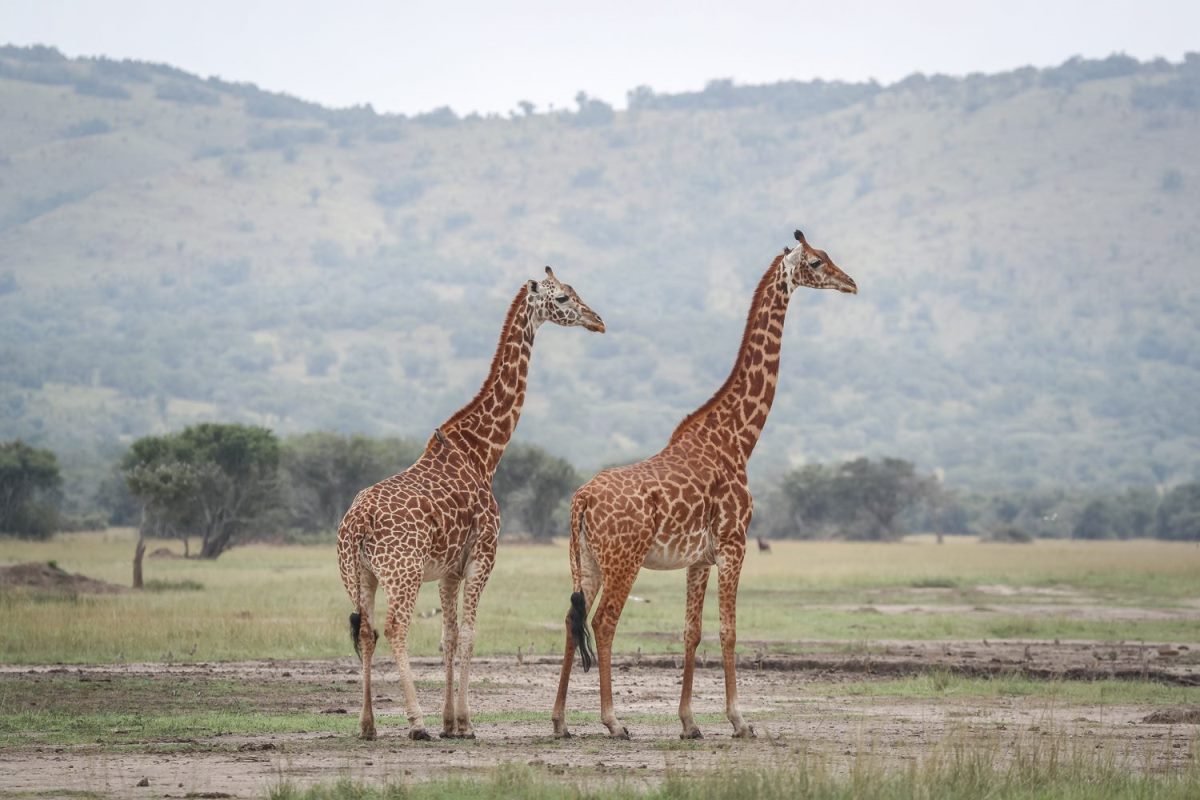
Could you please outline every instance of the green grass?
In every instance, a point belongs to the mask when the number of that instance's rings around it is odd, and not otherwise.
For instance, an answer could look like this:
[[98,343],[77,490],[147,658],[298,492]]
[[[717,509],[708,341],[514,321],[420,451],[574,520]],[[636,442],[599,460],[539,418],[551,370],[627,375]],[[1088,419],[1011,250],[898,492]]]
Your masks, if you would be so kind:
[[[802,651],[802,640],[838,641],[866,648],[872,640],[1008,638],[1196,641],[1196,622],[1190,618],[1117,621],[1022,613],[1029,602],[1171,607],[1200,596],[1200,550],[1191,545],[1148,541],[1091,543],[1044,541],[1020,548],[952,540],[941,547],[925,541],[885,544],[833,542],[776,542],[771,556],[748,553],[739,592],[738,631],[742,650]],[[53,595],[16,589],[0,590],[0,614],[5,620],[5,635],[0,638],[0,660],[7,663],[235,660],[261,658],[323,658],[351,655],[346,618],[352,609],[338,578],[333,545],[283,547],[256,545],[234,549],[215,561],[146,559],[146,579],[161,590],[113,595]],[[482,655],[561,653],[564,619],[571,587],[565,545],[515,546],[504,543],[480,607],[475,652]],[[0,540],[0,564],[52,560],[68,571],[127,585],[134,542],[131,531],[111,530],[103,533],[62,535],[46,543]],[[632,593],[650,602],[627,604],[617,636],[617,651],[680,652],[684,601],[684,573],[643,571]],[[409,652],[415,656],[437,656],[442,618],[417,615],[412,622]],[[714,578],[705,608],[703,649],[716,656],[717,608]],[[427,583],[419,594],[418,613],[438,607],[437,583]],[[918,604],[922,610],[898,614],[878,613],[872,604]],[[1001,595],[987,586],[1015,587],[1019,591]]]
[[520,765],[505,765],[481,777],[456,777],[419,784],[394,783],[376,787],[345,780],[302,788],[286,782],[273,787],[266,796],[271,800],[436,800],[442,798],[535,798],[539,800],[605,800],[632,797],[661,800],[755,799],[859,800],[866,797],[887,800],[1139,800],[1183,800],[1200,795],[1200,768],[1194,760],[1186,767],[1157,772],[1134,768],[1109,748],[1038,743],[1031,745],[1018,744],[1011,753],[1001,754],[996,747],[947,747],[903,769],[887,770],[869,754],[855,756],[844,774],[809,754],[752,766],[730,762],[726,767],[699,772],[671,768],[662,784],[650,786],[623,778],[609,783],[581,772],[556,781],[540,770]]
[[969,698],[1034,697],[1085,705],[1149,704],[1158,705],[1182,705],[1196,702],[1197,689],[1181,686],[1170,686],[1151,682],[1110,680],[1088,681],[1045,681],[1016,676],[978,678],[957,676],[946,670],[934,670],[928,673],[891,680],[867,681],[830,684],[811,684],[811,693],[843,696],[915,698]]

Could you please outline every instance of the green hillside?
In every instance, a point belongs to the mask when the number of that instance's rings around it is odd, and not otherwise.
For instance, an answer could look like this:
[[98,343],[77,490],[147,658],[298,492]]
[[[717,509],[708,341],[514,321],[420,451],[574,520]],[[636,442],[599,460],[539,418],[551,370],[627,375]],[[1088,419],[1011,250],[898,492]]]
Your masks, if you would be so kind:
[[778,400],[753,465],[761,477],[805,461],[888,454],[906,457],[962,486],[1171,484],[1200,474],[1200,61],[1142,63],[1121,56],[963,79],[915,76],[896,84],[785,83],[753,87],[713,81],[704,92],[669,96],[638,88],[622,113],[581,94],[576,112],[459,119],[448,108],[413,118],[325,108],[152,64],[66,59],[52,49],[0,48],[0,440],[17,437],[58,451],[82,493],[99,465],[134,437],[204,419],[256,421],[284,432],[318,429],[423,435],[468,398],[482,379],[506,305],[519,284],[549,263],[607,320],[605,337],[547,327],[539,335],[520,438],[570,458],[584,470],[656,451],[681,416],[708,398],[730,368],[755,280],[798,226],[859,282],[859,297],[806,293],[792,303]]

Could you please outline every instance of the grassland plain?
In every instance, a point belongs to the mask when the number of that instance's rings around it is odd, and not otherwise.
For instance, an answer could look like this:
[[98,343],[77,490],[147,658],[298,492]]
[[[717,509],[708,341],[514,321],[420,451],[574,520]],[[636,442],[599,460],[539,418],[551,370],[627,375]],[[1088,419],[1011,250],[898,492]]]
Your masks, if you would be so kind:
[[[1195,642],[1200,636],[1200,548],[1185,543],[1041,541],[1022,547],[951,538],[943,547],[918,537],[903,543],[777,542],[771,555],[750,552],[742,575],[738,613],[739,643],[744,652],[803,652],[808,641],[843,641],[847,648],[867,649],[879,641],[1001,639]],[[5,634],[0,640],[0,661],[7,663],[111,663],[125,661],[202,661],[272,658],[306,659],[345,656],[349,649],[346,620],[351,608],[338,579],[332,545],[288,546],[253,545],[235,549],[217,560],[147,559],[146,574],[154,590],[104,595],[44,594],[0,585]],[[505,542],[481,605],[476,650],[479,655],[542,655],[561,651],[563,618],[571,588],[564,545],[516,546]],[[7,540],[0,544],[0,565],[34,561],[53,562],[67,571],[127,586],[131,573],[134,532],[120,529],[97,533],[62,535],[43,543]],[[618,652],[679,653],[684,599],[683,572],[642,572],[618,629]],[[423,587],[410,640],[414,656],[437,656],[441,627],[435,582]],[[708,640],[717,632],[716,603],[706,604],[704,626]],[[715,640],[701,645],[717,652]]]
[[[610,742],[597,721],[596,671],[575,676],[568,714],[576,739],[552,740],[548,720],[569,580],[563,543],[524,547],[505,542],[481,607],[472,696],[479,741],[419,744],[403,739],[404,720],[386,649],[380,653],[384,678],[374,699],[382,739],[368,744],[355,739],[359,682],[344,623],[349,610],[330,546],[242,546],[211,562],[177,558],[146,559],[151,590],[98,595],[64,594],[0,585],[0,796],[217,796],[295,798],[453,797],[880,797],[905,798],[1194,797],[1200,790],[1195,724],[1153,721],[1153,714],[1193,708],[1200,625],[1200,548],[1156,541],[1086,543],[1047,541],[1021,546],[914,537],[902,543],[776,542],[772,555],[748,554],[739,603],[740,688],[760,739],[743,745],[726,738],[717,643],[705,641],[695,692],[697,718],[708,739],[681,743],[675,711],[683,602],[683,573],[642,573],[618,633],[617,697],[634,743]],[[111,530],[0,545],[0,563],[51,562],[70,572],[125,585],[130,575],[134,532]],[[419,600],[413,644],[422,704],[436,711],[441,693],[436,593],[428,583]],[[1170,664],[1178,681],[1066,680],[1067,665],[1095,678],[1147,659]],[[717,629],[714,603],[704,619],[710,637]],[[1043,663],[1059,678],[1030,680]]]

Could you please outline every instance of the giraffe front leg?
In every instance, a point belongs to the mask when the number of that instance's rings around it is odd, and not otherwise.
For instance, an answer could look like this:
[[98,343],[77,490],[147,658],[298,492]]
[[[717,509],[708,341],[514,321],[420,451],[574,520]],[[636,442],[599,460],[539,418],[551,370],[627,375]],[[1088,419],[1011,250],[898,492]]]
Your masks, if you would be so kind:
[[755,738],[755,731],[744,721],[738,705],[736,678],[736,607],[737,591],[744,550],[744,537],[741,548],[731,547],[724,550],[718,560],[720,634],[726,694],[726,714],[734,729],[734,738]]
[[455,577],[446,577],[441,580],[439,584],[443,622],[442,635],[442,649],[446,675],[442,738],[457,738],[458,734],[455,719],[454,686],[454,666],[458,643],[458,624],[457,620],[459,579]]
[[389,575],[386,584],[389,597],[389,608],[385,632],[392,648],[405,697],[406,714],[410,724],[409,738],[416,740],[428,740],[432,738],[424,726],[424,715],[419,703],[407,651],[407,637],[422,576],[422,569],[419,566]]
[[695,565],[688,568],[687,583],[686,616],[684,638],[685,651],[684,658],[684,668],[679,709],[679,714],[683,729],[680,735],[681,739],[701,739],[702,734],[695,722],[691,706],[691,700],[696,650],[701,639],[703,605],[710,569],[708,565]]

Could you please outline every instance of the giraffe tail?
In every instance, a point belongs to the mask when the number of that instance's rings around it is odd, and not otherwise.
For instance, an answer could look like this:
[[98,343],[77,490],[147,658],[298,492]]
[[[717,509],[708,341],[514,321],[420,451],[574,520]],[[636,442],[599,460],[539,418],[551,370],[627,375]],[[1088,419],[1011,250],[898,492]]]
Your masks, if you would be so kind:
[[[350,634],[354,649],[360,661],[362,660],[362,648],[360,636],[363,619],[361,603],[361,547],[366,535],[366,527],[355,512],[363,493],[361,491],[344,518],[339,531],[339,539],[346,538],[348,545],[345,550],[339,549],[339,556],[347,559],[348,563],[343,563],[344,573],[348,570],[352,577],[347,586],[356,610],[349,617]],[[377,642],[379,631],[373,631]]]
[[587,624],[587,605],[586,598],[582,590],[582,575],[580,559],[586,502],[581,493],[577,493],[572,499],[571,516],[571,535],[569,552],[574,591],[570,597],[571,606],[568,616],[568,623],[572,638],[580,654],[581,665],[584,671],[589,671],[596,658]]

